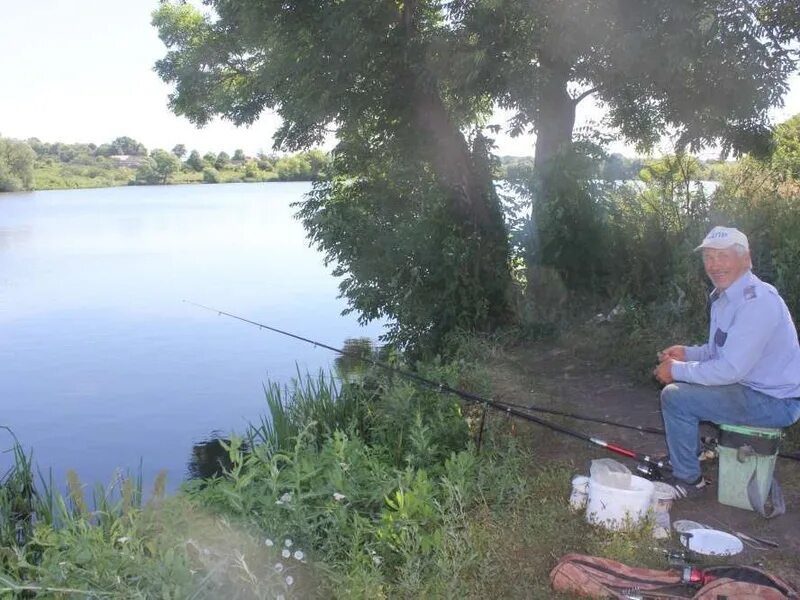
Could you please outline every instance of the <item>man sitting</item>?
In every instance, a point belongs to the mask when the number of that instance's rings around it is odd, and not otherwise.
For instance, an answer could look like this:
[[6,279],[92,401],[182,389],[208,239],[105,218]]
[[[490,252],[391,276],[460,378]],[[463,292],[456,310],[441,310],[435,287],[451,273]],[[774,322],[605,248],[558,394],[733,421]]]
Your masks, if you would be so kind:
[[715,287],[711,295],[711,316],[708,342],[701,346],[674,345],[658,353],[659,363],[653,374],[665,386],[661,393],[661,404],[668,448],[673,470],[669,483],[675,488],[676,499],[699,495],[707,484],[701,473],[698,455],[699,421],[773,428],[785,427],[800,419],[800,347],[795,326],[785,303],[774,287],[762,281],[752,273],[748,239],[742,232],[734,228],[714,227],[697,249],[701,251],[705,272]]

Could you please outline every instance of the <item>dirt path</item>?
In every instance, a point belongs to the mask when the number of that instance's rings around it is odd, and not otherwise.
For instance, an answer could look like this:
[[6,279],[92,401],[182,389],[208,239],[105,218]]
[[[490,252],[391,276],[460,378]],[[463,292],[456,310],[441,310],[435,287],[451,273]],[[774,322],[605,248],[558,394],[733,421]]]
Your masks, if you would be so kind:
[[[550,345],[537,345],[504,350],[503,354],[490,360],[492,387],[496,400],[553,408],[630,424],[662,427],[658,402],[659,390],[655,383],[648,385],[621,371],[610,370],[579,356],[568,348]],[[800,483],[800,462],[779,459],[775,474],[782,485],[787,508],[786,514],[771,520],[766,520],[752,512],[719,504],[716,500],[717,488],[715,482],[704,499],[676,503],[671,512],[672,520],[689,519],[720,528],[733,530],[777,541],[781,545],[777,550],[759,551],[748,548],[735,558],[738,564],[762,564],[800,586]],[[515,421],[512,426],[518,435],[531,436],[538,461],[559,460],[572,466],[576,474],[587,473],[592,459],[611,455],[599,448],[565,435],[552,432],[538,425]],[[545,419],[555,421],[584,433],[646,453],[666,452],[664,437],[598,424],[540,415]],[[716,482],[717,466],[715,461],[704,468],[707,476]]]

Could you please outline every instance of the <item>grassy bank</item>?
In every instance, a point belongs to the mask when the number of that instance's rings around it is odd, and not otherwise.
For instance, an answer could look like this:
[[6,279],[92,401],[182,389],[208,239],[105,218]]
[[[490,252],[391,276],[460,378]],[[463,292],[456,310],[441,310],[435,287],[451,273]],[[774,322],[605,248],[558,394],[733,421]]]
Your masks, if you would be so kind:
[[[287,389],[269,385],[266,396],[267,418],[226,443],[225,469],[213,478],[188,482],[176,496],[164,497],[162,479],[147,491],[136,478],[119,476],[109,487],[88,490],[72,472],[64,494],[36,478],[29,456],[16,444],[11,455],[14,465],[0,483],[0,597],[109,598],[384,598],[453,597],[554,598],[547,575],[559,557],[572,551],[618,559],[632,565],[668,568],[647,524],[633,531],[615,533],[591,526],[567,507],[571,479],[585,460],[554,459],[547,431],[529,429],[493,412],[478,449],[476,445],[482,415],[473,405],[361,367],[340,378],[310,376]],[[509,337],[503,344],[467,341],[449,364],[415,365],[423,376],[484,395],[493,395],[485,365],[520,341]],[[599,358],[598,347],[621,337],[630,323],[620,320],[601,327],[577,324],[560,332],[560,341],[576,353]],[[594,330],[595,351],[574,340]]]
[[[0,595],[46,592],[52,597],[177,598],[371,597],[552,597],[546,576],[558,556],[571,551],[597,553],[643,564],[664,563],[652,550],[647,529],[615,535],[589,526],[566,507],[572,473],[566,465],[540,464],[525,441],[495,427],[485,432],[480,453],[474,443],[479,416],[453,399],[366,371],[341,384],[327,377],[309,378],[286,391],[270,386],[267,398],[271,417],[228,445],[229,468],[217,478],[188,483],[178,495],[164,499],[160,491],[144,494],[135,480],[122,477],[109,488],[87,493],[74,473],[64,496],[48,486],[31,487],[33,473],[28,457],[16,446],[16,466],[3,478],[0,505],[3,523],[0,557]],[[485,377],[476,363],[462,360],[450,365],[420,367],[426,376],[482,393]]]

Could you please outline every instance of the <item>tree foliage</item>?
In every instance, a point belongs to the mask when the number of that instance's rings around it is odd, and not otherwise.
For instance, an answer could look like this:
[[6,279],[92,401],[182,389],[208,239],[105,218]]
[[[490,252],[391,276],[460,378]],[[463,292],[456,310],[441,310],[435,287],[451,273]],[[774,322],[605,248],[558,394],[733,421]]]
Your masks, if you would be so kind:
[[147,155],[147,149],[143,144],[127,136],[123,136],[115,139],[108,145],[108,155],[118,155],[141,156]]
[[203,160],[197,150],[192,150],[186,160],[186,165],[196,172],[200,172],[204,169],[204,165]]
[[800,180],[800,113],[780,124],[776,129],[775,134],[775,152],[772,158],[773,165],[776,171],[780,173],[784,178],[789,179]]
[[33,170],[35,153],[27,143],[21,141],[0,137],[0,192],[7,192],[33,189]]
[[[535,153],[536,178],[531,179],[528,194],[537,203],[568,202],[557,173],[549,173],[574,156],[576,106],[592,95],[607,109],[606,124],[628,141],[648,150],[664,135],[674,136],[677,151],[692,150],[718,143],[725,152],[767,155],[771,148],[769,108],[779,105],[797,65],[798,49],[796,42],[800,33],[795,0],[565,0],[557,2],[546,0],[459,0],[451,5],[462,14],[465,28],[473,33],[473,55],[479,71],[464,80],[464,87],[490,89],[501,105],[517,112],[511,122],[514,133],[533,129],[537,134]],[[526,258],[531,265],[542,259],[538,235],[531,236]],[[566,207],[552,206],[533,209],[556,213]],[[567,227],[563,244],[577,235]]]
[[227,152],[221,150],[214,161],[214,167],[217,169],[223,169],[229,165],[231,161],[230,157]]
[[169,182],[171,176],[179,170],[181,165],[180,161],[176,155],[163,149],[154,149],[149,156],[138,168],[136,174],[135,182],[142,184],[165,184]]
[[800,33],[794,0],[671,0],[626,0],[502,1],[460,0],[456,3],[465,14],[485,57],[480,77],[489,80],[503,73],[504,81],[497,88],[503,104],[518,111],[513,124],[521,130],[531,124],[538,131],[537,152],[545,159],[571,140],[575,106],[592,94],[608,108],[610,122],[628,140],[649,147],[667,132],[676,135],[679,148],[695,149],[715,141],[734,152],[766,149],[770,127],[767,110],[779,104],[797,64],[797,47],[792,45]]
[[182,159],[186,154],[187,150],[185,144],[177,144],[172,148],[172,152],[178,159]]
[[[339,1],[215,0],[208,3],[216,15],[207,18],[188,4],[162,3],[153,20],[169,52],[155,67],[162,78],[176,87],[169,101],[174,111],[202,125],[218,114],[239,124],[250,124],[267,108],[276,110],[284,120],[275,137],[276,149],[293,150],[319,144],[333,126],[339,139],[328,180],[319,182],[302,214],[313,239],[348,277],[341,288],[352,306],[365,318],[387,316],[398,321],[393,338],[401,343],[440,341],[446,325],[489,326],[507,318],[509,303],[508,245],[487,159],[487,145],[482,138],[467,139],[463,132],[476,125],[491,106],[491,99],[482,92],[454,93],[465,70],[459,48],[465,43],[439,1],[354,0]],[[414,317],[403,310],[398,299],[405,298],[406,306],[423,309],[433,290],[438,290],[438,306],[471,307],[455,320],[425,309]],[[433,237],[412,236],[413,245],[392,232],[410,229]],[[381,263],[369,255],[387,258]]]

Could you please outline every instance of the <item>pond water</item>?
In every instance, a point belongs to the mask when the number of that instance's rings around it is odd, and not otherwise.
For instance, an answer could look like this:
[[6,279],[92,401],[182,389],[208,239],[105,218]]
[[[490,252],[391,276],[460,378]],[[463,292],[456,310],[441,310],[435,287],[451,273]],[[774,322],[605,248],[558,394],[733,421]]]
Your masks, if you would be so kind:
[[[337,283],[315,249],[310,248],[291,205],[311,188],[307,182],[112,188],[0,195],[0,424],[10,427],[25,447],[33,449],[35,462],[61,486],[67,469],[74,468],[84,482],[111,482],[118,467],[136,473],[141,462],[144,481],[151,481],[159,470],[167,469],[169,489],[175,489],[192,469],[191,458],[211,438],[243,430],[267,411],[262,385],[268,380],[287,383],[297,374],[331,369],[336,354],[189,305],[182,300],[201,303],[341,348],[347,338],[379,336],[382,324],[359,327],[354,316],[340,316],[346,304],[338,297]],[[0,449],[11,447],[11,437],[0,431]],[[0,457],[3,473],[10,458],[6,453]]]

